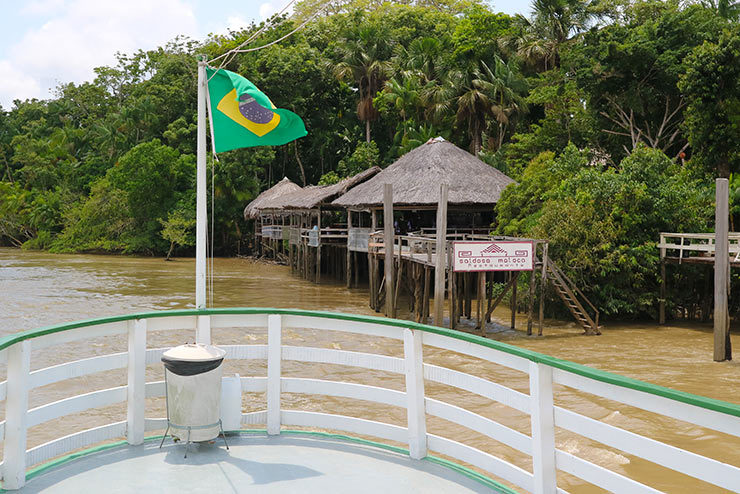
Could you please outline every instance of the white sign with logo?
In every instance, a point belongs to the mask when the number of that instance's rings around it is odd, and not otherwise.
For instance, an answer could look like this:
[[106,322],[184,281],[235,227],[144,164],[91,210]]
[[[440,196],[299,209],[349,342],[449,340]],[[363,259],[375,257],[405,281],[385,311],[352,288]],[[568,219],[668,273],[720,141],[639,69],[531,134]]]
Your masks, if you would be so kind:
[[506,271],[532,271],[534,267],[534,246],[532,241],[492,241],[486,242],[472,241],[470,242],[453,242],[453,249],[454,255],[453,266],[454,272]]

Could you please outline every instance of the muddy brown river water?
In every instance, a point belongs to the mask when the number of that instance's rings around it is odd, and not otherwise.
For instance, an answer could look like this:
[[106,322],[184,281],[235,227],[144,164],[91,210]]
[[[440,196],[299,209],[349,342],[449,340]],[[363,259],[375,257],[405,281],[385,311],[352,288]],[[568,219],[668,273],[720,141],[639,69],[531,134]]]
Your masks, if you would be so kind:
[[[157,258],[80,255],[57,255],[0,248],[0,336],[22,330],[82,319],[144,311],[194,307],[194,260],[181,258],[169,263]],[[514,345],[649,382],[740,404],[740,357],[735,362],[713,363],[711,326],[696,324],[668,325],[606,323],[601,337],[584,337],[575,325],[566,321],[546,321],[544,338],[526,337],[523,331],[527,317],[519,316],[517,331],[499,330],[489,336]],[[372,315],[365,288],[347,289],[339,282],[316,285],[291,275],[288,268],[238,259],[215,259],[214,307],[288,307]],[[565,388],[556,388],[556,403],[589,417],[740,467],[740,439],[686,424]],[[559,429],[556,438],[558,448],[620,472],[665,492],[726,492],[683,475]],[[405,410],[358,401],[295,394],[284,397],[284,407],[338,413],[405,425]],[[286,331],[286,343],[364,351],[399,356],[403,353],[399,341],[297,329]],[[512,409],[450,387],[427,384],[431,396],[497,420],[518,431],[529,434],[529,418]],[[426,349],[425,361],[485,377],[526,393],[529,385],[525,375],[447,351]],[[34,446],[60,435],[125,418],[125,407],[115,406],[90,411],[31,428],[28,446]],[[367,383],[403,390],[403,377],[380,372],[366,371],[332,365],[290,363],[285,368],[286,374]],[[125,384],[125,370],[95,374],[34,390],[31,395],[31,407],[80,393]],[[125,337],[88,340],[82,345],[66,345],[33,353],[32,368],[38,368],[82,357],[125,351]],[[532,468],[529,460],[516,451],[473,431],[430,417],[429,432],[459,440],[502,457],[523,468]],[[243,344],[266,342],[266,332],[231,329],[214,331],[214,343]],[[170,331],[153,333],[148,338],[149,347],[162,347],[181,343],[193,336]],[[236,372],[243,376],[265,374],[264,362],[226,362],[225,373]],[[596,487],[559,472],[559,485],[573,493],[602,492]],[[264,395],[245,395],[244,406],[248,411],[264,408]],[[162,398],[148,401],[148,416],[164,416]],[[146,380],[162,380],[160,366],[149,366]],[[502,324],[510,317],[504,308],[493,315]],[[740,354],[740,333],[732,336],[735,353]]]

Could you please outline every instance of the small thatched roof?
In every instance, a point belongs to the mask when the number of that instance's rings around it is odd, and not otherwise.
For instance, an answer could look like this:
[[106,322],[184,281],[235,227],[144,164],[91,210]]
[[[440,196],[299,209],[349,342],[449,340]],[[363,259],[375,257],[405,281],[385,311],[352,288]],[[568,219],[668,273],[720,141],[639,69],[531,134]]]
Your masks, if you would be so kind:
[[285,176],[282,180],[269,189],[263,192],[247,205],[244,211],[244,215],[245,219],[254,218],[258,216],[260,210],[270,208],[272,203],[278,198],[287,194],[302,190],[301,187],[294,183]]
[[407,153],[383,171],[364,183],[353,188],[332,203],[344,207],[381,207],[383,203],[383,194],[384,184],[393,184],[393,203],[399,205],[410,205],[429,206],[438,204],[440,184],[449,184],[448,205],[493,205],[499,201],[502,190],[515,181],[503,173],[440,137],[437,137]]
[[271,205],[276,206],[276,209],[313,209],[322,205],[327,204],[340,195],[345,193],[353,187],[364,182],[377,174],[382,170],[376,166],[363,171],[351,177],[346,178],[335,184],[322,186],[310,186],[280,197]]

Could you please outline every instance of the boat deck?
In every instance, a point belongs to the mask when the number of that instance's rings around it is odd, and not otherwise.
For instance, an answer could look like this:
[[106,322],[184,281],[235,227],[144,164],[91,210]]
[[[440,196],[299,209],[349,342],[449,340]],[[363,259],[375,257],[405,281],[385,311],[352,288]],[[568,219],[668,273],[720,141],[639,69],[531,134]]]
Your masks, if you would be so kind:
[[220,437],[214,444],[192,444],[186,459],[184,445],[168,439],[160,450],[158,440],[150,440],[139,446],[121,445],[93,452],[49,468],[34,475],[20,492],[49,493],[55,494],[89,492],[124,493],[138,492],[239,493],[330,493],[334,492],[373,493],[408,493],[412,492],[461,493],[493,492],[491,487],[473,478],[471,473],[461,473],[435,461],[413,460],[401,453],[375,447],[370,443],[308,433],[273,436],[248,434],[226,436],[231,448],[227,451]]

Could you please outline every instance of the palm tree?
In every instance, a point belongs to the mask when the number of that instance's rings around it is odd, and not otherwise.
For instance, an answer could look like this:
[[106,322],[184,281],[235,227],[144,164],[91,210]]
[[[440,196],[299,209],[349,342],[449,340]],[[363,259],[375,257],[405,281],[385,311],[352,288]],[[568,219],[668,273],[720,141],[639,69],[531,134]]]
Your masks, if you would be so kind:
[[702,5],[706,8],[713,10],[716,14],[725,19],[733,21],[740,19],[740,2],[732,0],[702,0]]
[[511,62],[506,63],[499,57],[495,57],[493,69],[491,69],[483,61],[481,69],[487,80],[491,81],[494,95],[491,113],[497,123],[497,137],[495,150],[498,150],[502,145],[508,128],[518,115],[527,109],[524,97],[526,93],[526,83]]
[[383,100],[397,109],[401,117],[402,122],[406,122],[409,118],[418,118],[421,106],[420,89],[418,83],[414,78],[401,76],[393,77],[386,82],[382,95]]
[[482,146],[481,136],[486,126],[486,118],[491,115],[493,100],[493,85],[477,67],[468,70],[456,71],[450,75],[449,83],[452,88],[458,88],[459,90],[455,98],[456,114],[457,123],[466,123],[469,136],[471,140],[470,149],[472,154],[477,155]]
[[546,71],[559,65],[560,46],[570,40],[572,36],[584,31],[595,16],[590,10],[588,0],[532,0],[532,13],[529,19],[517,14],[516,20],[520,28],[520,34],[516,37],[503,40],[505,44],[513,45],[518,55],[529,64]]
[[373,99],[382,87],[385,80],[390,71],[390,63],[391,47],[388,36],[375,26],[365,25],[354,30],[351,36],[342,39],[338,46],[341,61],[334,67],[334,75],[341,80],[350,80],[356,84],[359,98],[357,113],[360,120],[366,123],[366,141],[370,142],[371,138],[370,127],[370,122],[378,118],[378,113],[373,104]]

